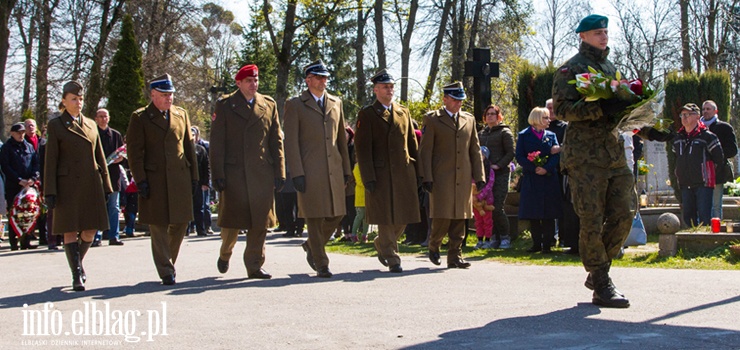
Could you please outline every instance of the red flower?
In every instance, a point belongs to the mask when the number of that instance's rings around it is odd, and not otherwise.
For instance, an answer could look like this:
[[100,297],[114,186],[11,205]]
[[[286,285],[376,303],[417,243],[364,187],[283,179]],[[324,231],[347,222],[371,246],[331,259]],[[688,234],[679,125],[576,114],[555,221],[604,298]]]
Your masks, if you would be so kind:
[[643,94],[643,83],[640,79],[637,79],[629,81],[629,87],[632,92],[636,95],[638,96],[642,96]]

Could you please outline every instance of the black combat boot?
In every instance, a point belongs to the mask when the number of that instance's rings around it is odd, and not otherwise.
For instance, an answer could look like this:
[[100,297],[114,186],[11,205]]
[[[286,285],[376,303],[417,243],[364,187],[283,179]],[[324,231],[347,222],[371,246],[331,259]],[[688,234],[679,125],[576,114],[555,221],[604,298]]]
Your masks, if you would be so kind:
[[591,276],[593,281],[594,289],[592,300],[593,304],[606,307],[617,308],[626,308],[630,306],[629,301],[623,295],[619,294],[614,286],[610,281],[607,269],[599,269],[591,272]]
[[72,243],[66,244],[64,246],[67,259],[72,273],[73,281],[73,291],[85,291],[85,286],[82,277],[80,257],[80,244],[76,242]]
[[[586,280],[583,284],[589,289],[594,291],[594,287],[593,280],[591,273],[589,273]],[[608,281],[615,293],[624,298],[624,294],[617,290],[612,281],[610,277]],[[611,262],[610,262],[606,264],[603,266],[607,273],[610,271]]]
[[92,242],[88,242],[82,241],[80,238],[79,242],[80,246],[80,263],[81,275],[83,282],[86,282],[86,275],[83,264],[82,263],[84,259],[84,258],[92,244]]

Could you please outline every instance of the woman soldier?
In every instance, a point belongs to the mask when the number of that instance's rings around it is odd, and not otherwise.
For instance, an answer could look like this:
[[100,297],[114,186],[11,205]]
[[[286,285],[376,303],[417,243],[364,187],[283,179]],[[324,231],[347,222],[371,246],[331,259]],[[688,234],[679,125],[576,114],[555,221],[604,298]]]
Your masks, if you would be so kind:
[[96,231],[108,229],[108,220],[105,197],[113,191],[107,171],[106,161],[95,122],[81,115],[83,103],[83,86],[72,80],[64,85],[62,102],[64,110],[61,116],[48,122],[48,137],[45,158],[44,190],[47,207],[54,210],[54,218],[51,231],[56,234],[63,234],[65,252],[73,277],[73,290],[84,291],[86,278],[82,262],[86,253],[91,245]]

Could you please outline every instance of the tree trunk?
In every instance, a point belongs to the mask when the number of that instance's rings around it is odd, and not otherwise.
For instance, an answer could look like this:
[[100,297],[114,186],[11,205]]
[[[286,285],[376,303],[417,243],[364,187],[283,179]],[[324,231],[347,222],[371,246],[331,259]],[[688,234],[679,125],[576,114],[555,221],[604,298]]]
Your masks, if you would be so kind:
[[415,20],[419,5],[419,0],[412,0],[410,4],[409,14],[405,33],[403,33],[402,42],[401,60],[402,72],[402,77],[405,77],[401,81],[401,101],[406,102],[408,101],[408,91],[410,63],[410,56],[412,51],[411,46],[411,40],[412,34],[415,28]]
[[[24,71],[24,79],[22,91],[21,111],[22,113],[30,109],[30,96],[33,62],[32,56],[33,52],[33,44],[36,37],[36,26],[38,19],[38,11],[36,11],[35,2],[21,3],[18,7],[27,7],[25,8],[16,8],[15,14],[15,18],[18,25],[19,34],[21,38],[25,58]],[[26,17],[29,20],[27,33],[23,21]],[[30,17],[27,13],[31,13]]]
[[39,11],[40,11],[38,28],[39,32],[38,53],[36,72],[36,102],[35,117],[38,125],[42,125],[46,123],[48,116],[48,75],[50,56],[49,46],[50,42],[53,10],[57,7],[59,0],[41,0]]
[[708,5],[707,24],[707,47],[705,48],[706,56],[706,64],[707,70],[717,70],[717,48],[715,44],[716,31],[717,27],[716,23],[718,7],[715,0],[710,0]]
[[364,106],[367,102],[366,86],[366,81],[364,69],[364,50],[363,50],[365,42],[365,25],[367,17],[362,6],[362,0],[358,1],[358,7],[356,11],[357,15],[357,30],[355,44],[355,62],[356,80],[357,100],[358,106]]
[[386,53],[384,38],[383,21],[384,23],[383,12],[383,0],[375,0],[374,9],[374,19],[376,36],[377,50],[378,64],[379,68],[387,68]]
[[453,21],[453,25],[451,45],[452,46],[451,79],[453,81],[461,81],[463,78],[463,71],[464,59],[466,51],[465,46],[466,3],[466,0],[456,0],[452,10],[451,17]]
[[103,70],[102,63],[109,35],[116,23],[120,18],[122,13],[121,8],[126,0],[115,0],[115,4],[112,4],[114,0],[105,0],[101,3],[102,11],[99,39],[94,49],[88,85],[86,89],[85,99],[84,114],[88,116],[93,116],[103,95],[104,86],[103,81]]
[[452,7],[453,0],[445,0],[438,30],[438,34],[435,41],[435,46],[433,51],[429,74],[424,93],[424,102],[428,103],[434,90],[434,86],[439,69],[439,62],[442,44],[444,40],[444,36],[451,7]]
[[4,85],[5,81],[5,74],[7,59],[8,57],[10,32],[9,27],[9,20],[12,10],[18,0],[4,0],[0,2],[0,139],[5,140],[5,117],[4,113],[5,97],[5,89]]
[[682,52],[682,71],[686,72],[690,72],[692,70],[691,63],[691,57],[689,35],[689,27],[688,14],[689,0],[679,0],[680,8],[680,33]]

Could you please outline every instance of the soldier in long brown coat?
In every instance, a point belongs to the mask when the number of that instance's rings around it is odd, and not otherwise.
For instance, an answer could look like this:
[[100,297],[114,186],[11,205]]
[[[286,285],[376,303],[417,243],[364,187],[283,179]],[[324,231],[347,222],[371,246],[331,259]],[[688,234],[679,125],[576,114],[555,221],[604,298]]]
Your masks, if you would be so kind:
[[274,197],[274,187],[281,188],[285,180],[282,138],[276,104],[272,98],[258,93],[259,79],[257,65],[246,65],[239,70],[235,78],[238,90],[218,101],[212,125],[210,151],[214,186],[220,194],[218,224],[221,229],[222,243],[217,267],[222,274],[228,270],[231,255],[241,229],[248,229],[247,242],[243,257],[249,278],[268,279],[272,276],[262,268],[265,258],[265,239],[269,222],[276,221],[272,212]]
[[462,259],[461,248],[464,237],[464,220],[472,217],[471,188],[471,180],[474,180],[479,190],[484,186],[484,172],[474,117],[470,114],[459,110],[466,96],[461,83],[457,82],[444,87],[443,108],[427,113],[424,117],[422,138],[420,148],[423,181],[422,185],[430,194],[430,218],[432,218],[432,230],[429,242],[429,258],[436,265],[440,265],[440,246],[445,235],[449,233],[447,263],[449,268],[466,268],[471,265]]
[[173,105],[173,94],[175,90],[170,75],[166,74],[150,81],[151,102],[148,106],[136,110],[132,115],[127,134],[127,148],[131,172],[139,190],[139,221],[150,225],[153,259],[160,278],[165,285],[175,284],[175,262],[188,225],[193,219],[192,193],[197,186],[198,172],[188,113],[182,108]]
[[53,233],[64,235],[64,246],[67,258],[73,277],[73,290],[84,292],[86,277],[82,262],[93,241],[96,231],[108,229],[108,219],[105,196],[113,191],[107,171],[107,164],[95,122],[81,115],[83,103],[83,87],[77,82],[72,81],[64,85],[62,102],[65,112],[59,117],[48,122],[48,137],[45,156],[44,191],[47,207],[55,213],[52,228]]
[[285,105],[285,153],[287,165],[298,193],[299,217],[306,218],[309,239],[301,245],[306,252],[309,265],[318,272],[317,277],[328,278],[333,276],[328,267],[329,260],[325,252],[325,245],[346,212],[344,187],[351,175],[347,145],[344,127],[345,123],[344,119],[341,99],[326,92],[326,84],[329,73],[323,62],[318,60],[305,67],[304,72],[308,89],[299,96],[288,100]]
[[377,99],[373,104],[362,109],[358,114],[355,141],[355,148],[358,164],[366,191],[366,209],[368,223],[378,225],[378,236],[374,241],[380,262],[392,272],[402,273],[401,260],[398,254],[398,240],[406,225],[420,221],[417,187],[418,148],[413,127],[408,109],[392,101],[394,93],[394,79],[384,68],[372,77],[373,89]]

